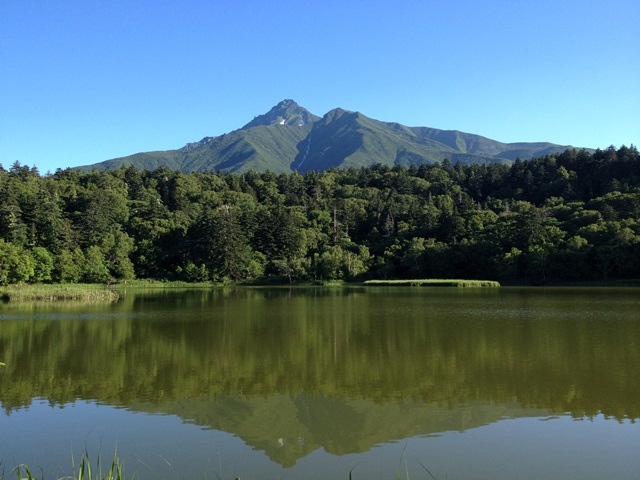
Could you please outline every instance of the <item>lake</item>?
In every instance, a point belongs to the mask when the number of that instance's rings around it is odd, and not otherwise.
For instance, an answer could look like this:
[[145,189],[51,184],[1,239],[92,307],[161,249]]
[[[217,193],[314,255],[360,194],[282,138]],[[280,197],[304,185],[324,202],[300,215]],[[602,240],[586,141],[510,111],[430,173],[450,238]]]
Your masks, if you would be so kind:
[[510,288],[462,289],[415,287],[317,288],[122,289],[120,300],[114,303],[0,304],[0,425],[0,475],[10,479],[13,466],[26,463],[36,475],[54,479],[71,474],[73,461],[85,451],[109,464],[116,449],[127,475],[143,479],[349,479],[432,479],[640,479],[640,288]]

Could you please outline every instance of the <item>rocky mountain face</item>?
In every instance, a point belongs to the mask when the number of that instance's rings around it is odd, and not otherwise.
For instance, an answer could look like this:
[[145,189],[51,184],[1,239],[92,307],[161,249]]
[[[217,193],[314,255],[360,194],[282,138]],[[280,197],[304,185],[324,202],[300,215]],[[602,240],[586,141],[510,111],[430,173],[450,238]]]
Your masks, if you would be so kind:
[[303,126],[307,123],[313,122],[321,119],[314,115],[304,108],[300,106],[293,100],[288,99],[281,102],[275,106],[267,113],[254,118],[251,122],[247,123],[241,130],[246,130],[253,127],[275,125]]

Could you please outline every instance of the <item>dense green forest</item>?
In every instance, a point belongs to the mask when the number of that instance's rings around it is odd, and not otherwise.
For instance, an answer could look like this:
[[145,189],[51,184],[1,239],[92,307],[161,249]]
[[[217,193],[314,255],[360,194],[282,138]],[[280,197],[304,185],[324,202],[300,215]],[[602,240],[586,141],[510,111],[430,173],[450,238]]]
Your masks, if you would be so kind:
[[85,173],[70,168],[43,176],[35,169],[15,163],[8,171],[0,166],[0,285],[21,282],[109,282],[139,278],[195,281],[284,282],[410,278],[482,278],[535,284],[639,278],[640,268],[640,154],[635,146],[590,151],[574,150],[510,164],[441,164],[404,167],[375,166],[366,168],[276,175],[251,171],[245,174],[199,173],[186,174],[166,169],[139,171],[132,167],[112,171]]

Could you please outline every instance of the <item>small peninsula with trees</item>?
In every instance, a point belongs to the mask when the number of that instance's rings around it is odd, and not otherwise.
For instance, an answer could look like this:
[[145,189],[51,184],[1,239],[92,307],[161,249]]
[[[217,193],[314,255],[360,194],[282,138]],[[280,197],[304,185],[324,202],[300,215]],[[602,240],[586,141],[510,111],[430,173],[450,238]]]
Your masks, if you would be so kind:
[[19,283],[116,283],[137,278],[161,281],[278,283],[447,278],[490,279],[502,282],[538,285],[586,282],[631,281],[640,277],[640,156],[636,147],[624,147],[593,151],[572,150],[509,164],[453,164],[447,160],[431,165],[381,166],[285,174],[251,171],[241,174],[212,172],[184,173],[162,168],[147,172],[128,167],[108,171],[84,173],[75,169],[58,170],[53,174],[41,175],[38,170],[16,163],[7,170],[0,167],[0,285]]

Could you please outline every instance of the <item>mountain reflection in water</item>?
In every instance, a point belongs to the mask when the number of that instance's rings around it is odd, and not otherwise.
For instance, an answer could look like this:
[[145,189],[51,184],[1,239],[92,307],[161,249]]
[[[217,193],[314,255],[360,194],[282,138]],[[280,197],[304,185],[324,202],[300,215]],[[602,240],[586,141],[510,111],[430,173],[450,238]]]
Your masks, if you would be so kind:
[[43,398],[58,406],[81,399],[125,407],[133,411],[178,415],[184,422],[235,434],[285,467],[319,448],[337,455],[366,451],[379,444],[403,438],[469,429],[507,418],[569,414],[579,419],[602,414],[619,420],[640,418],[640,383],[635,380],[640,367],[640,302],[637,289],[517,289],[463,290],[418,288],[367,288],[315,289],[228,288],[207,290],[126,291],[116,304],[6,305],[0,311],[0,360],[6,364],[0,372],[0,401],[7,414],[30,404],[34,398]]
[[341,455],[365,452],[375,446],[395,440],[419,436],[436,435],[449,431],[464,431],[508,418],[537,417],[549,415],[549,411],[535,408],[523,409],[518,403],[504,404],[485,404],[477,402],[464,405],[447,405],[409,401],[380,403],[367,399],[350,399],[303,395],[296,396],[272,394],[267,396],[240,396],[211,399],[206,397],[162,404],[161,408],[146,404],[132,405],[133,410],[177,415],[187,422],[218,430],[232,433],[254,448],[265,452],[270,459],[286,467],[294,465],[297,460],[321,448],[334,455]]

